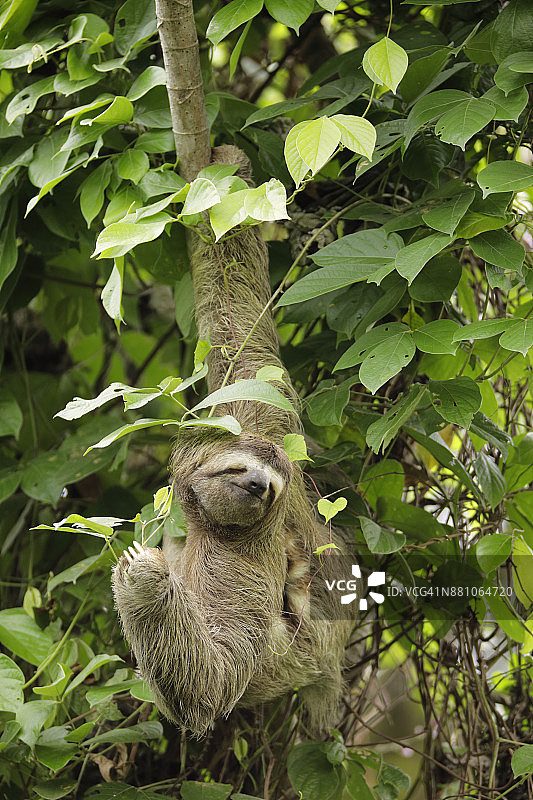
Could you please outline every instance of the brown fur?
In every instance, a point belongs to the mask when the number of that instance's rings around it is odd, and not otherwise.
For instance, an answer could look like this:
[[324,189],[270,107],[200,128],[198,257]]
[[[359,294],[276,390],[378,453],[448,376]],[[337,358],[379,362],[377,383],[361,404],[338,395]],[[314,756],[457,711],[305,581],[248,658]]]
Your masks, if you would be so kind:
[[[342,687],[341,670],[351,622],[341,622],[335,595],[312,586],[314,609],[320,608],[324,619],[311,619],[307,594],[310,579],[309,556],[315,548],[330,541],[326,527],[317,522],[298,467],[291,465],[281,446],[284,434],[299,430],[299,417],[261,403],[241,402],[217,407],[217,414],[230,413],[240,421],[244,431],[239,437],[223,432],[182,431],[171,462],[175,486],[187,520],[189,533],[182,552],[168,548],[169,562],[159,549],[148,548],[118,565],[113,576],[114,597],[126,635],[160,710],[172,720],[202,736],[219,716],[228,714],[238,703],[247,707],[270,701],[298,688],[310,728],[319,733],[333,723]],[[216,346],[209,356],[209,390],[220,386],[235,352],[247,337],[270,297],[267,251],[257,227],[213,245],[197,240],[192,249],[193,278],[199,335]],[[281,365],[276,329],[270,312],[264,314],[232,371],[231,380],[254,377],[260,366]],[[243,177],[250,177],[243,155],[237,148],[225,147],[214,151],[214,163],[239,163]],[[332,553],[325,556],[321,578],[346,574],[345,560]],[[296,407],[296,394],[288,379],[282,390]]]

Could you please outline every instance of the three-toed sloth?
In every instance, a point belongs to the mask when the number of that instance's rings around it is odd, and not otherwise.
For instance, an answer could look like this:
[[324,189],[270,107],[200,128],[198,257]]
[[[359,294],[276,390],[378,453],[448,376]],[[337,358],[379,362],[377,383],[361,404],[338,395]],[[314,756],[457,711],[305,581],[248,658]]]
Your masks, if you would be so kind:
[[[113,575],[114,596],[125,634],[159,709],[173,722],[202,736],[218,717],[227,715],[238,704],[249,708],[297,690],[310,731],[320,733],[333,723],[341,694],[344,648],[354,623],[342,619],[338,594],[327,590],[324,578],[343,576],[345,564],[332,550],[327,551],[318,577],[310,574],[310,556],[317,547],[330,543],[330,531],[317,521],[299,469],[288,460],[282,445],[285,434],[299,431],[298,416],[259,402],[242,401],[217,407],[217,414],[231,414],[239,420],[244,431],[238,436],[222,431],[181,429],[171,465],[175,489],[186,517],[188,533],[184,547],[176,547],[176,540],[164,541],[163,550],[138,546],[123,556]],[[281,366],[277,334],[271,313],[263,313],[270,296],[267,250],[259,231],[254,227],[213,245],[196,238],[191,255],[199,338],[210,339],[208,390],[219,389],[234,355],[249,335],[244,349],[233,365],[232,380],[254,377],[260,366]],[[239,165],[241,176],[249,180],[249,164],[240,149],[225,145],[214,150],[213,163]],[[288,379],[280,388],[296,407],[297,397]]]

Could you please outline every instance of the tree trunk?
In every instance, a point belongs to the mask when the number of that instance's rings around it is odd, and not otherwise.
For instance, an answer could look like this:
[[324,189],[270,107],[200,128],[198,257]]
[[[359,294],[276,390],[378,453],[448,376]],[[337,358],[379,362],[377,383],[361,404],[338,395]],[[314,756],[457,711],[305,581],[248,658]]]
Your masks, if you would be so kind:
[[192,0],[156,0],[155,4],[158,26],[167,78],[167,85],[176,150],[179,161],[180,174],[188,181],[193,180],[200,169],[208,165],[210,161],[211,149],[199,55],[199,47],[194,17]]

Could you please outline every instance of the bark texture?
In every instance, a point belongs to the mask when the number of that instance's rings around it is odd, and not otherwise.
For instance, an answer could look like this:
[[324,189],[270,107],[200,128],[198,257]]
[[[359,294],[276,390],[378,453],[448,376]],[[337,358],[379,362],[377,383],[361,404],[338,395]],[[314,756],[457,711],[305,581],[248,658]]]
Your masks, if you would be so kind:
[[180,174],[189,182],[195,178],[199,170],[209,164],[211,154],[210,141],[199,55],[199,47],[194,17],[192,0],[155,0],[156,12],[159,32],[167,78],[167,84],[176,150],[180,163]]

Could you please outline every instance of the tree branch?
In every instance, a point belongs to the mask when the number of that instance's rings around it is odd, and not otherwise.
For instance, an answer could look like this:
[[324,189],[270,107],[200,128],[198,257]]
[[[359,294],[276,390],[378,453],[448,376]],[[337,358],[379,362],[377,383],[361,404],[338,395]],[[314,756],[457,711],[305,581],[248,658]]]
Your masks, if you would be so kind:
[[193,180],[200,169],[208,165],[210,161],[211,149],[199,55],[199,47],[194,17],[192,0],[155,0],[158,27],[167,77],[167,85],[176,150],[180,163],[180,173],[188,181]]

